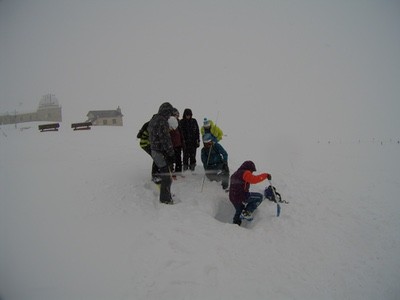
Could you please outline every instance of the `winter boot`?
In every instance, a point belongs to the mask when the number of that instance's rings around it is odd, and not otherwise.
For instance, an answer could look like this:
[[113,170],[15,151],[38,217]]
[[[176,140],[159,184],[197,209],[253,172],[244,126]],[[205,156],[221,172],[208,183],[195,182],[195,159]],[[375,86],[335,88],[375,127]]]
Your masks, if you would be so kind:
[[175,204],[174,203],[172,199],[171,199],[167,201],[160,201],[160,203],[171,205]]
[[242,221],[241,220],[240,218],[236,219],[236,217],[233,221],[233,224],[238,224],[236,225],[241,226]]
[[243,210],[240,216],[241,219],[244,219],[248,221],[252,221],[253,219],[252,213],[246,210]]

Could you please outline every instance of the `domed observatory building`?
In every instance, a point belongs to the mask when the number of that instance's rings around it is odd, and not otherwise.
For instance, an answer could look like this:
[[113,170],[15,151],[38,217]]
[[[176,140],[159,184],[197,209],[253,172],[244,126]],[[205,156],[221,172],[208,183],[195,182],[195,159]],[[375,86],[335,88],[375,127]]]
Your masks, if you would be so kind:
[[48,121],[61,122],[62,120],[62,116],[61,107],[55,95],[51,94],[48,94],[43,96],[39,103],[38,109],[37,112],[37,120],[40,121]]
[[12,113],[7,113],[0,116],[0,124],[14,124],[28,122],[44,121],[57,122],[62,122],[62,116],[61,107],[55,95],[51,94],[48,94],[43,96],[39,103],[38,108],[36,112],[21,113],[16,111]]

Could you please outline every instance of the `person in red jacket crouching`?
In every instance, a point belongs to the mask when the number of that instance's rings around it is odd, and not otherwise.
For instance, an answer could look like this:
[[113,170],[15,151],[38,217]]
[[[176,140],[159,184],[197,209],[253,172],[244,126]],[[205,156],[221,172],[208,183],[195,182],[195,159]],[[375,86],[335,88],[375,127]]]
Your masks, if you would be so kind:
[[258,175],[252,175],[256,170],[255,164],[251,161],[245,161],[239,168],[230,178],[229,198],[236,210],[233,220],[233,223],[240,226],[243,218],[249,221],[253,219],[252,215],[253,213],[263,200],[263,196],[261,193],[253,192],[249,192],[250,184],[255,184],[263,181],[266,179],[271,180],[271,175],[267,173],[262,173]]

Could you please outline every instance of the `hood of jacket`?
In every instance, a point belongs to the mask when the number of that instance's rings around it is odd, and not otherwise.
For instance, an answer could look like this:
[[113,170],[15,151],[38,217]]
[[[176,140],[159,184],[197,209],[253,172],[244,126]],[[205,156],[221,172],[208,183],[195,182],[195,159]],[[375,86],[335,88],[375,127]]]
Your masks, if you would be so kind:
[[252,172],[256,171],[256,168],[254,162],[253,162],[249,160],[247,161],[246,161],[240,166],[239,170],[248,170]]
[[183,115],[184,119],[186,116],[192,116],[192,110],[188,108],[187,107],[184,111]]
[[159,108],[158,114],[159,114],[168,118],[169,117],[172,115],[174,107],[168,102],[164,102]]

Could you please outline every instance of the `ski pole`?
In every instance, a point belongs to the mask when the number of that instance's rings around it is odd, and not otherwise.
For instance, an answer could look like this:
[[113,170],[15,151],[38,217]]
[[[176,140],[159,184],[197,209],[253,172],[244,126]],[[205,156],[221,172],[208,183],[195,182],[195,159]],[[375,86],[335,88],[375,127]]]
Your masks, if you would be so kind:
[[[201,192],[203,192],[203,188],[204,186],[206,174],[206,172],[208,171],[204,170],[205,171],[203,177],[202,185],[201,188]],[[211,144],[209,151],[206,165],[207,167],[209,162],[212,146]]]
[[276,194],[273,186],[271,180],[269,180],[270,186],[271,184],[271,189],[273,193],[275,201],[277,205],[277,217],[279,217],[280,216],[281,208],[279,203],[278,202]]

